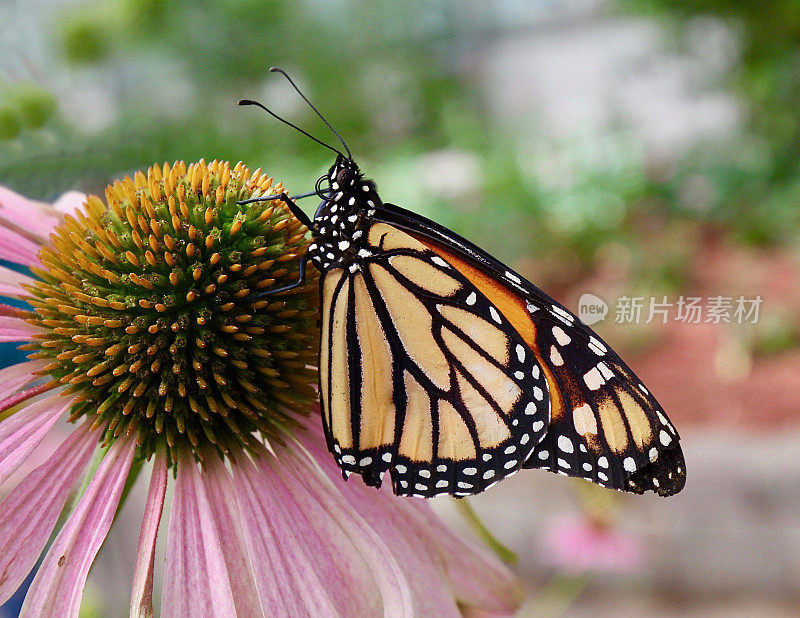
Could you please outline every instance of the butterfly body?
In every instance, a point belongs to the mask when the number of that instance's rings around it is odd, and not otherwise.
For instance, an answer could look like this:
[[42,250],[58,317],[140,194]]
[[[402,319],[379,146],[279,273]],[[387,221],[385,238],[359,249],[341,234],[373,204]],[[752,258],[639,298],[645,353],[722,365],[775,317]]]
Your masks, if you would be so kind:
[[321,272],[320,400],[328,446],[346,477],[357,472],[368,485],[380,486],[388,471],[395,494],[428,497],[444,493],[460,496],[475,494],[523,468],[539,468],[586,479],[607,487],[640,493],[649,489],[668,496],[682,489],[686,473],[676,431],[645,387],[605,342],[556,301],[471,243],[433,222],[381,200],[372,181],[365,179],[350,157],[340,156],[324,178],[330,186],[313,220],[308,258]]

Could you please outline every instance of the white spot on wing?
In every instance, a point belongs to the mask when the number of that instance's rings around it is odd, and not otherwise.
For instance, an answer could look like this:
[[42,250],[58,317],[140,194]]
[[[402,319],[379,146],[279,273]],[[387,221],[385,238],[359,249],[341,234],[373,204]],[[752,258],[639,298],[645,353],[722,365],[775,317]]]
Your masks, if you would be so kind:
[[559,345],[563,346],[569,344],[572,340],[561,327],[555,325],[552,329],[552,333]]

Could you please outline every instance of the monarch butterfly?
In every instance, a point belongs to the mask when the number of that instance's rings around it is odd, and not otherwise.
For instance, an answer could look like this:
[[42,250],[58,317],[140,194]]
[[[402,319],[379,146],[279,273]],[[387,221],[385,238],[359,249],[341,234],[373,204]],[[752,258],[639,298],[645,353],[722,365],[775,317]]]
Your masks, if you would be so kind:
[[675,428],[637,376],[601,338],[563,306],[496,259],[453,232],[417,214],[381,200],[373,181],[365,178],[341,137],[281,69],[270,69],[282,73],[341,142],[344,153],[319,140],[252,100],[239,101],[257,106],[338,154],[334,163],[317,182],[316,191],[301,196],[317,195],[323,198],[312,221],[286,193],[242,201],[280,199],[309,228],[314,238],[301,262],[298,282],[259,295],[281,292],[303,284],[308,260],[321,272],[320,404],[328,446],[345,476],[360,474],[366,484],[379,487],[388,471],[395,495],[425,497],[448,493],[459,497],[476,494],[523,468],[537,468],[584,479],[608,488],[638,493],[651,490],[665,497],[681,491],[685,482],[685,464]]

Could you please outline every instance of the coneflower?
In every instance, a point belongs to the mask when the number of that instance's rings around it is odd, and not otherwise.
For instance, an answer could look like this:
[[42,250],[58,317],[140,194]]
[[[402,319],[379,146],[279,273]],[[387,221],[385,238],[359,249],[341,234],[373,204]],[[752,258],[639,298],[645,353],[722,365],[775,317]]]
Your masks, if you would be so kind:
[[[519,584],[495,557],[451,534],[420,501],[395,499],[390,492],[369,490],[356,481],[345,483],[326,449],[316,405],[317,286],[312,277],[304,287],[255,301],[251,295],[294,280],[307,243],[305,229],[279,200],[239,206],[237,200],[283,191],[267,175],[223,162],[155,166],[107,187],[105,201],[90,196],[72,216],[0,188],[0,258],[29,267],[30,276],[0,266],[0,295],[27,301],[30,310],[0,304],[0,341],[21,341],[30,359],[0,371],[0,556],[0,604],[14,592],[36,564],[70,496],[98,453],[103,456],[41,563],[25,601],[23,616],[77,616],[87,573],[110,528],[126,486],[144,458],[153,462],[133,586],[130,615],[153,616],[152,592],[156,542],[171,468],[174,473],[174,495],[170,514],[161,616],[454,615],[471,610],[508,614],[519,605]],[[14,487],[3,486],[63,417],[76,427],[66,440]]]

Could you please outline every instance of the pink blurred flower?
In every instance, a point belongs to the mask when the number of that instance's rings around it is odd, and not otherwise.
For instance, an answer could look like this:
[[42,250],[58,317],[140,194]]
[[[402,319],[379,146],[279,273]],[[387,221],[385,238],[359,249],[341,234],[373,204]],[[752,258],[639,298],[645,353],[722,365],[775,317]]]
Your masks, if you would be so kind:
[[572,516],[557,520],[542,539],[543,553],[546,560],[559,569],[572,574],[576,574],[588,571],[606,571],[628,573],[635,571],[643,559],[643,550],[640,542],[633,536],[582,516]]
[[[199,465],[188,448],[180,451],[169,520],[161,616],[373,616],[455,616],[471,612],[507,615],[515,611],[521,600],[520,585],[507,568],[489,552],[456,536],[437,519],[423,500],[395,498],[390,491],[367,489],[358,479],[346,483],[328,454],[317,409],[308,417],[297,417],[308,429],[295,431],[285,445],[253,439],[223,460],[212,455]],[[41,374],[48,360],[30,360],[0,370],[0,495],[5,494],[0,506],[0,605],[14,593],[37,562],[71,493],[85,476],[104,432],[92,429],[92,419],[80,418],[70,436],[13,488],[1,486],[27,459],[76,401],[51,382],[42,385]],[[135,459],[141,455],[135,436],[120,435],[111,444],[42,561],[25,600],[23,616],[77,616],[88,572],[111,526]],[[40,265],[39,250],[66,212],[75,209],[85,196],[73,194],[59,200],[57,210],[0,188],[0,259],[31,267]],[[130,608],[132,616],[153,616],[152,594],[157,535],[170,477],[166,452],[156,448],[139,541]],[[38,331],[18,309],[0,303],[0,341],[29,342]],[[0,295],[23,298],[34,278],[0,266]]]

